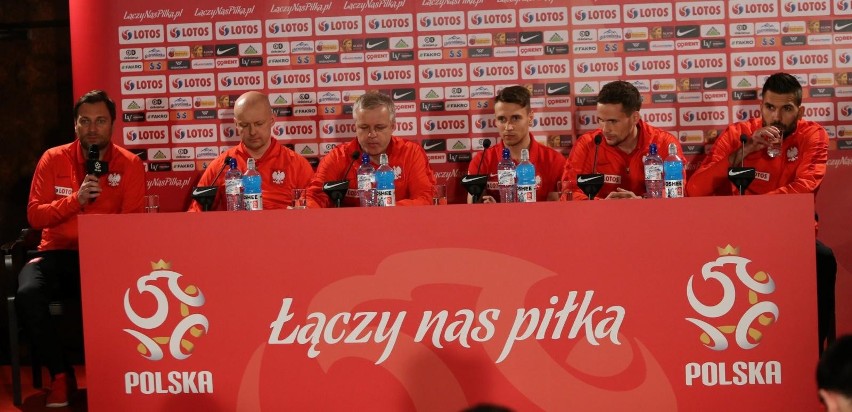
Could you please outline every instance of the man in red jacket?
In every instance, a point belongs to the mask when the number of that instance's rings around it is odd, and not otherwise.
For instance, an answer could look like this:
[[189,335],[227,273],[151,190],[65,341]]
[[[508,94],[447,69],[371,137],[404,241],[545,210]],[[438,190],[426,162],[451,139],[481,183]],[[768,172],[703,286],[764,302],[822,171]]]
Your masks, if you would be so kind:
[[341,205],[347,207],[360,205],[357,188],[357,169],[361,163],[360,158],[353,159],[356,152],[368,154],[373,167],[378,169],[380,155],[384,153],[388,154],[388,165],[395,170],[395,197],[397,206],[418,205],[431,205],[435,178],[423,148],[416,143],[393,136],[395,128],[395,107],[393,101],[386,95],[376,92],[368,92],[358,98],[353,107],[353,114],[356,130],[356,139],[337,146],[322,159],[308,190],[308,207],[329,207],[333,203],[323,191],[323,183],[331,181],[349,180],[348,190]]
[[[272,138],[272,129],[274,122],[273,112],[267,96],[254,90],[243,94],[236,101],[234,107],[235,126],[241,138],[240,143],[223,153],[209,164],[198,183],[198,186],[219,186],[211,210],[226,210],[226,203],[224,194],[224,172],[214,182],[213,180],[222,168],[227,157],[236,159],[238,168],[243,174],[247,169],[247,160],[250,156],[255,159],[256,169],[261,176],[262,204],[264,209],[278,209],[290,207],[293,200],[293,188],[306,188],[314,173],[308,161]],[[190,211],[202,211],[201,205],[194,200],[190,206]]]
[[[756,176],[746,190],[747,194],[817,193],[826,171],[828,144],[827,132],[818,123],[802,119],[804,108],[802,104],[802,87],[795,77],[786,73],[777,73],[768,77],[762,88],[761,116],[729,126],[717,140],[707,158],[689,180],[687,190],[689,196],[728,195],[739,193],[738,189],[728,180],[727,173],[731,166],[755,167]],[[834,288],[836,276],[836,259],[832,250],[817,240],[816,246],[818,318],[818,329],[820,350],[834,339]],[[777,156],[771,156],[767,149],[772,143],[781,146]]]
[[[528,89],[522,86],[511,86],[503,89],[495,96],[494,103],[495,121],[501,138],[498,144],[474,156],[468,167],[468,174],[485,173],[489,175],[486,191],[482,197],[482,203],[494,203],[499,197],[497,173],[497,166],[502,158],[503,148],[509,148],[512,161],[516,166],[519,161],[522,149],[528,149],[531,163],[535,166],[537,187],[536,192],[537,201],[558,200],[557,185],[563,172],[565,161],[564,156],[555,150],[537,142],[529,131],[533,118],[530,102],[531,95]],[[472,196],[468,195],[468,204],[473,202]]]
[[[47,407],[60,407],[68,405],[69,394],[77,389],[73,369],[65,356],[62,343],[50,321],[48,303],[60,297],[80,297],[80,285],[77,216],[83,214],[128,213],[141,212],[144,207],[145,180],[143,164],[138,157],[111,142],[112,128],[116,114],[114,102],[103,91],[93,90],[80,98],[74,107],[76,141],[49,149],[40,159],[33,178],[27,210],[29,224],[36,229],[42,229],[42,238],[39,248],[39,255],[25,265],[18,277],[19,284],[15,301],[19,317],[38,354],[49,371],[52,378],[51,390],[47,398]],[[90,150],[96,144],[102,173],[94,173],[87,163]]]
[[[645,123],[641,118],[639,113],[642,102],[639,92],[632,84],[624,81],[614,81],[603,86],[599,93],[597,103],[597,118],[600,128],[580,136],[571,150],[562,180],[572,182],[572,192],[581,192],[576,183],[576,174],[592,173],[594,171],[604,174],[604,184],[596,197],[601,198],[641,198],[645,193],[643,157],[648,153],[650,144],[655,143],[662,158],[668,156],[668,146],[675,143],[679,157],[685,159],[680,144],[672,134]],[[598,144],[596,168],[594,161],[596,148],[595,139],[600,134],[605,144]]]
[[[689,196],[728,195],[738,193],[737,188],[728,181],[727,168],[734,166],[755,167],[757,175],[748,188],[747,194],[816,193],[825,174],[828,149],[828,134],[818,123],[802,119],[804,111],[802,104],[802,89],[796,78],[786,73],[776,73],[769,77],[764,84],[762,93],[761,116],[729,126],[717,140],[707,158],[689,180],[687,190]],[[780,155],[771,158],[766,150],[771,142],[780,142]],[[744,147],[740,140],[743,136],[747,139]]]

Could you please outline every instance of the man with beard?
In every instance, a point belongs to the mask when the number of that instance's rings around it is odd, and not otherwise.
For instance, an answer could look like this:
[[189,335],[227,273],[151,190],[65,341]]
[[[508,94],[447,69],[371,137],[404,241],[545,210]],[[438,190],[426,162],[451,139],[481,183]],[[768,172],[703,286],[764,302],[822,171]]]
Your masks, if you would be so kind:
[[[52,379],[51,390],[47,397],[47,407],[60,407],[68,405],[69,396],[76,388],[74,372],[64,353],[62,342],[50,321],[49,302],[59,298],[80,296],[80,278],[77,217],[82,214],[133,213],[144,209],[145,180],[143,164],[138,157],[111,142],[112,129],[116,114],[114,102],[103,91],[93,90],[80,98],[74,107],[75,130],[77,139],[71,143],[49,149],[41,158],[34,173],[27,210],[28,221],[33,228],[43,230],[38,256],[26,264],[19,274],[16,304],[18,315],[37,353],[49,371]],[[91,173],[89,159],[90,149],[96,146],[103,173]]]
[[[737,166],[754,167],[757,176],[746,189],[746,194],[764,194],[817,193],[826,171],[828,147],[828,136],[823,127],[815,122],[802,119],[804,110],[801,85],[795,77],[786,73],[776,73],[767,78],[762,90],[761,116],[729,126],[719,138],[700,167],[690,178],[687,185],[688,196],[730,195],[740,192],[727,178],[728,168]],[[818,318],[819,350],[834,339],[834,288],[836,276],[836,259],[831,249],[816,240]],[[780,150],[777,155],[771,156],[767,149],[771,144],[780,145]],[[741,144],[741,138],[746,138],[745,144]]]
[[[648,153],[651,142],[656,144],[661,157],[666,158],[670,144],[675,144],[679,158],[684,158],[680,143],[671,133],[657,128],[643,121],[639,113],[642,103],[641,97],[636,87],[626,81],[613,81],[603,86],[598,94],[596,111],[597,121],[600,127],[579,137],[571,151],[563,173],[562,180],[571,182],[572,192],[582,194],[576,183],[576,174],[585,174],[595,172],[604,174],[605,182],[596,198],[619,199],[634,199],[643,197],[646,191],[643,159]],[[596,151],[595,137],[600,135],[602,141]]]
[[[828,148],[827,132],[816,122],[803,120],[802,89],[797,79],[787,73],[777,73],[767,78],[762,90],[761,116],[729,126],[721,136],[717,138],[712,150],[699,168],[688,181],[687,190],[688,196],[729,195],[738,193],[736,187],[728,181],[727,168],[734,166],[755,167],[758,177],[748,187],[747,194],[816,193],[825,174]],[[766,148],[773,144],[780,144],[780,155],[771,157]],[[744,149],[741,141],[741,135],[747,138]]]

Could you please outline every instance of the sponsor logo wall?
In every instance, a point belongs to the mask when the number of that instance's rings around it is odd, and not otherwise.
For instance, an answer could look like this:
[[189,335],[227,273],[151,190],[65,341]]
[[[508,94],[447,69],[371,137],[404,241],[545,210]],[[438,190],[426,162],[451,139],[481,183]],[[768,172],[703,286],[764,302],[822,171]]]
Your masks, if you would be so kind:
[[[849,147],[850,111],[852,60],[852,5],[846,0],[752,0],[629,3],[601,5],[591,2],[507,2],[503,0],[419,0],[295,2],[283,4],[250,3],[215,7],[197,1],[177,8],[171,2],[153,0],[137,6],[102,7],[108,46],[93,70],[104,74],[93,78],[122,104],[117,128],[123,145],[136,149],[168,149],[176,146],[217,144],[222,151],[239,140],[231,127],[234,99],[248,89],[268,92],[281,129],[274,136],[313,161],[353,134],[321,132],[351,125],[351,103],[366,90],[378,89],[394,99],[402,116],[412,119],[396,134],[415,139],[460,139],[495,137],[495,127],[477,128],[477,119],[491,119],[493,94],[508,85],[525,84],[533,94],[532,106],[542,121],[533,130],[538,140],[567,154],[576,136],[595,127],[594,97],[602,85],[616,78],[633,82],[643,94],[646,119],[678,135],[688,154],[701,154],[729,122],[743,120],[755,114],[762,82],[769,74],[781,70],[796,74],[805,88],[806,101],[815,108],[806,115],[822,121],[832,138],[832,149]],[[172,161],[146,158],[150,172],[172,172]],[[436,170],[465,169],[468,156],[453,156],[449,164],[435,165]],[[77,64],[75,77],[94,76],[81,71]]]

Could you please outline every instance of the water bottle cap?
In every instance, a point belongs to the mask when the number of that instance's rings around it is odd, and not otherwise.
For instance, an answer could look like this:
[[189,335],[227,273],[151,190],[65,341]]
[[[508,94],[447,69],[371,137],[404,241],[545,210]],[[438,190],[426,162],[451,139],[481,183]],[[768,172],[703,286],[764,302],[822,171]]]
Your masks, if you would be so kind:
[[508,148],[504,148],[502,152],[502,159],[506,160],[509,159],[510,159],[510,149]]
[[370,161],[370,157],[368,153],[362,153],[361,158],[362,163],[369,163]]
[[383,165],[387,165],[388,163],[388,157],[386,153],[382,153],[380,156],[380,164]]
[[656,143],[651,143],[649,147],[649,153],[652,155],[654,155],[658,153],[658,151]]

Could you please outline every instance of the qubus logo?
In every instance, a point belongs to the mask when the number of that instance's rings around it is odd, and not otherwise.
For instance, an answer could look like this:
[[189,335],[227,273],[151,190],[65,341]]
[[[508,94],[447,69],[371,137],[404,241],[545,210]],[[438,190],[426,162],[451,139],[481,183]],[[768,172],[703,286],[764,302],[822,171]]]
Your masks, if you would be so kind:
[[[730,346],[726,334],[733,334],[736,345],[743,349],[751,349],[759,345],[763,335],[759,328],[771,325],[778,320],[779,310],[776,304],[767,300],[761,301],[760,297],[770,295],[776,291],[775,282],[767,272],[761,270],[754,274],[749,273],[746,267],[752,261],[739,255],[740,250],[729,245],[724,248],[718,248],[719,257],[713,261],[703,264],[701,272],[701,281],[695,282],[695,276],[690,276],[687,286],[687,299],[691,307],[706,320],[688,317],[684,318],[698,327],[701,331],[699,339],[704,346],[715,351],[724,351]],[[748,301],[747,308],[739,317],[735,324],[725,324],[726,319],[736,319],[729,316],[736,303],[737,289],[747,288]],[[709,290],[718,291],[721,286],[722,294],[718,301],[712,304],[705,304],[696,293],[696,288],[705,299]],[[717,291],[711,296],[719,296]]]
[[[161,260],[151,264],[152,271],[147,275],[142,276],[137,280],[135,294],[128,288],[124,296],[124,306],[125,314],[133,325],[142,331],[128,328],[123,330],[140,341],[137,350],[143,357],[152,361],[158,361],[164,358],[164,347],[168,348],[168,352],[174,359],[182,360],[191,356],[195,348],[195,340],[208,332],[208,319],[202,314],[193,312],[205,304],[205,297],[198,287],[191,284],[183,288],[179,284],[182,274],[170,270],[170,264]],[[141,309],[140,313],[154,313],[149,317],[140,316],[136,309]],[[173,324],[168,322],[175,318],[174,313],[179,315],[180,320]],[[152,298],[155,304],[152,308],[149,303]],[[167,289],[163,290],[164,282]]]

